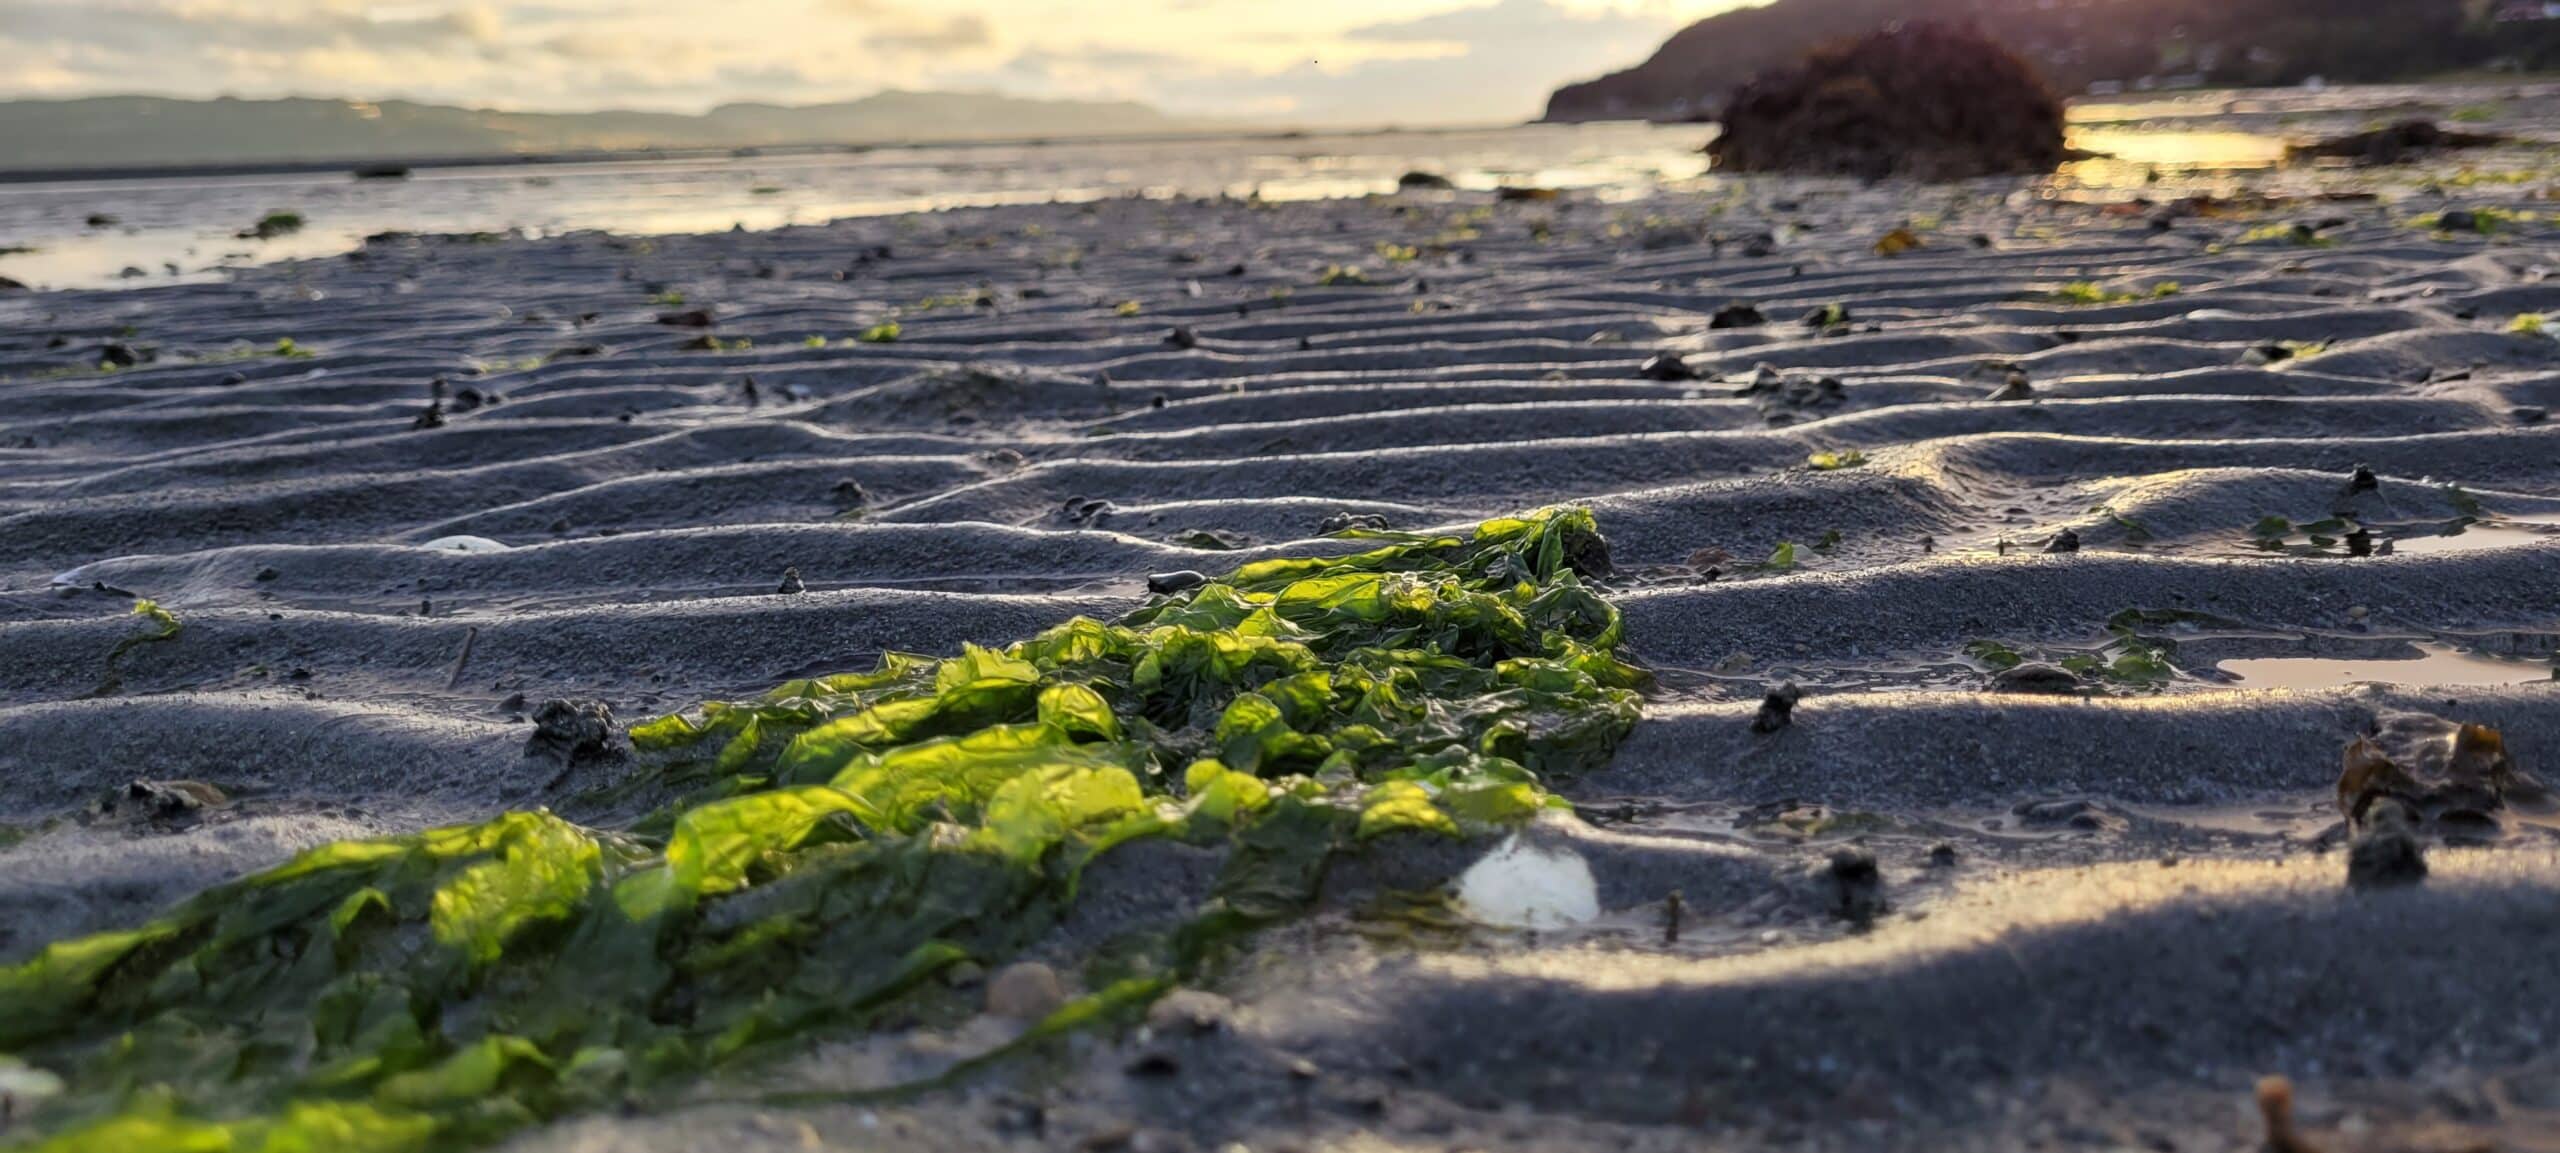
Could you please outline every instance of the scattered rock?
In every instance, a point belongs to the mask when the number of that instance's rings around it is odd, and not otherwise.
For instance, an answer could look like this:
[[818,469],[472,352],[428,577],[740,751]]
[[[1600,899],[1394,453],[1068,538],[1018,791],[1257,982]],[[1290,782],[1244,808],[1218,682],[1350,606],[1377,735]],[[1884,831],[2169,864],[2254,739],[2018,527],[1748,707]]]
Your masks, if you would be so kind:
[[545,700],[534,713],[535,731],[525,745],[526,756],[552,759],[566,767],[590,760],[615,759],[619,754],[614,716],[608,704],[590,699],[554,699]]
[[1842,848],[1832,853],[1824,870],[1831,910],[1835,915],[1863,925],[1889,908],[1880,869],[1873,853],[1861,848]]
[[1700,378],[1698,373],[1676,354],[1663,353],[1649,358],[1639,366],[1638,375],[1644,379],[1666,382],[1693,381]]
[[111,214],[101,213],[91,213],[85,219],[85,225],[90,228],[101,228],[112,227],[119,223],[119,218]]
[[2368,466],[2358,465],[2353,471],[2345,487],[2345,492],[2349,495],[2377,491],[2379,484],[2377,475]]
[[1986,400],[1996,402],[2009,402],[2031,400],[2036,395],[2027,375],[2023,370],[2011,369],[2001,384],[1986,396]]
[[2422,882],[2428,874],[2422,847],[2408,809],[2397,799],[2383,799],[2370,806],[2350,843],[2348,880],[2351,888],[2366,890],[2407,886]]
[[1158,595],[1174,595],[1209,583],[1209,578],[1204,574],[1194,570],[1178,570],[1169,572],[1150,574],[1147,578],[1147,586],[1150,593]]
[[1792,722],[1792,711],[1802,697],[1802,689],[1792,681],[1768,691],[1750,727],[1754,733],[1765,734],[1773,733],[1790,726]]
[[1198,347],[1198,339],[1192,330],[1186,326],[1174,326],[1163,340],[1167,346],[1180,350],[1191,350]]
[[2047,553],[2069,553],[2080,551],[2081,539],[2074,529],[2065,528],[2050,539],[2043,551]]
[[1721,170],[1950,181],[1991,175],[2049,173],[2066,159],[2063,105],[2023,59],[1980,33],[1949,24],[1911,22],[1861,39],[1818,49],[1799,65],[1761,74],[1734,90],[1722,109],[1722,132],[1706,149]]
[[2520,424],[2538,424],[2544,422],[2548,417],[2547,409],[2540,406],[2518,406],[2509,410],[2508,415]]
[[2346,159],[2359,166],[2380,166],[2402,163],[2436,151],[2482,147],[2504,143],[2511,139],[2503,134],[2461,132],[2444,129],[2425,119],[2408,119],[2375,129],[2287,147],[2286,160]]
[[118,342],[110,342],[102,347],[99,356],[100,363],[122,368],[129,368],[157,360],[157,350],[151,347]]
[[121,788],[111,790],[97,801],[96,810],[99,816],[140,818],[163,823],[192,820],[207,808],[221,808],[229,803],[222,789],[207,783],[189,780],[160,781],[136,780]]
[[1378,514],[1352,513],[1348,511],[1329,514],[1319,523],[1318,530],[1319,535],[1330,535],[1355,530],[1383,532],[1392,530],[1388,518]]
[[1234,1007],[1227,998],[1201,990],[1182,988],[1166,993],[1150,1007],[1146,1017],[1148,1027],[1161,1035],[1206,1034],[1222,1028]]
[[657,324],[667,326],[693,328],[711,328],[716,321],[710,309],[693,309],[684,311],[664,312],[657,314],[655,319]]
[[2072,695],[2083,689],[2082,678],[2068,670],[2051,664],[2028,662],[1998,672],[1990,678],[1990,688],[1994,692],[2053,695]]
[[1766,322],[1764,316],[1755,306],[1748,304],[1731,304],[1720,309],[1711,316],[1709,329],[1725,329],[1760,326]]
[[1058,973],[1048,964],[1027,961],[1014,963],[996,972],[987,982],[984,1011],[993,1016],[1029,1023],[1044,1019],[1066,1003],[1067,995]]
[[1442,175],[1418,170],[1404,172],[1398,179],[1398,187],[1402,190],[1452,190],[1456,187],[1451,180]]
[[431,400],[412,422],[413,429],[422,430],[442,428],[446,424],[443,400]]
[[777,589],[777,595],[792,595],[806,593],[806,586],[796,566],[787,566]]

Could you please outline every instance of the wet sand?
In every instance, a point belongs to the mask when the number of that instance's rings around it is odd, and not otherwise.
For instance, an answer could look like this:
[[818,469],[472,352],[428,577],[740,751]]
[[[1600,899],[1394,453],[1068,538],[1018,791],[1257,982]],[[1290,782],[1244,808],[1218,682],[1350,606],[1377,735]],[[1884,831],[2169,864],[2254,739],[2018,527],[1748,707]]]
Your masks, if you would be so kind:
[[[2454,236],[2412,222],[2448,209],[2540,212],[2541,175],[2487,181],[2429,171],[2266,177],[2291,193],[2379,191],[2169,218],[2013,190],[1752,182],[1622,204],[1447,193],[1296,203],[1196,200],[998,208],[703,237],[386,240],[346,257],[245,271],[228,283],[0,298],[0,962],[149,912],[314,843],[550,806],[572,820],[613,821],[593,786],[524,759],[526,702],[593,696],[631,720],[908,650],[940,654],[1142,604],[1145,575],[1325,548],[1325,520],[1349,512],[1415,528],[1584,502],[1610,537],[1631,654],[1662,673],[1644,719],[1609,771],[1559,785],[1581,808],[1522,839],[1588,865],[1597,916],[1528,933],[1395,915],[1390,895],[1442,886],[1491,846],[1399,846],[1340,870],[1323,913],[1273,934],[1214,982],[1216,1027],[1097,1037],[912,1100],[783,1108],[680,1103],[523,1134],[513,1149],[1088,1148],[2253,1148],[2252,1082],[2282,1072],[2302,1085],[2305,1121],[2338,1148],[2417,1148],[2450,1133],[2545,1149],[2560,1118],[2559,851],[2531,825],[2492,845],[2435,849],[2422,887],[2352,894],[2331,801],[2342,746],[2365,732],[2416,758],[2464,721],[2496,725],[2527,771],[2560,772],[2560,686],[2253,688],[2224,662],[2330,656],[2370,670],[2442,650],[2548,668],[2560,636],[2560,538],[2527,530],[2359,557],[2310,528],[2269,539],[2255,526],[2350,517],[2390,540],[2560,512],[2560,343],[2512,321],[2560,305],[2560,231],[2535,218]],[[1105,862],[1054,958],[1196,899],[1206,871],[1187,849],[1143,846]],[[1984,641],[2038,662],[2125,655],[2109,619],[2134,608],[2183,614],[2142,630],[2172,670],[2154,682],[2093,677],[2067,697],[1990,692]],[[923,1033],[837,1042],[758,1074],[765,1086],[848,1090],[897,1079],[973,1042]],[[93,813],[93,798],[138,777],[213,781],[232,801],[181,825]],[[167,606],[183,629],[114,659],[137,595]],[[1761,694],[1787,680],[1807,690],[1787,728],[1754,732]],[[1834,853],[1872,852],[1877,886],[1843,886]],[[157,360],[100,373],[106,345],[153,346]],[[1904,223],[1925,247],[1888,258],[1871,246]],[[1749,303],[1763,323],[1713,328],[1719,309]]]

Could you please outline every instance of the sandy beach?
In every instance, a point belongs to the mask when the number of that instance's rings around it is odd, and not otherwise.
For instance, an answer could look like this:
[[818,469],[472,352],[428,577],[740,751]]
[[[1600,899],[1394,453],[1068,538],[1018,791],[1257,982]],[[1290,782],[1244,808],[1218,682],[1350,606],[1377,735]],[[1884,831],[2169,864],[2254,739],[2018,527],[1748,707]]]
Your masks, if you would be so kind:
[[[2473,845],[2431,845],[2423,885],[2351,891],[2336,789],[2343,748],[2362,735],[2407,765],[2439,761],[2458,725],[2491,725],[2525,772],[2560,774],[2560,326],[2548,164],[2538,146],[2390,170],[2300,169],[2114,189],[1744,179],[1633,200],[1448,191],[1282,203],[1223,197],[1019,205],[691,236],[376,237],[353,252],[159,288],[0,294],[0,963],[116,928],[316,846],[543,810],[607,829],[645,813],[616,765],[555,767],[524,752],[544,700],[601,700],[624,725],[907,651],[942,657],[1148,606],[1150,576],[1357,550],[1344,525],[1444,530],[1559,503],[1589,508],[1606,540],[1625,658],[1656,674],[1631,736],[1507,851],[1586,865],[1597,909],[1528,929],[1443,917],[1437,896],[1498,842],[1394,837],[1335,865],[1316,911],[1268,931],[1145,1026],[1089,1029],[929,1092],[861,1097],[938,1074],[1002,1037],[985,1017],[816,1037],[690,1095],[525,1129],[505,1149],[1980,1149],[2256,1149],[2255,1081],[2291,1076],[2305,1123],[2353,1148],[2548,1148],[2560,1126],[2560,851],[2533,812]],[[1141,842],[1097,861],[1068,919],[1030,951],[1076,983],[1100,941],[1199,904],[1215,855]],[[184,810],[104,802],[137,780],[210,782],[223,799]],[[1784,726],[1755,725],[1774,686],[1802,689]],[[2018,663],[2060,670],[2059,693],[1999,675]]]

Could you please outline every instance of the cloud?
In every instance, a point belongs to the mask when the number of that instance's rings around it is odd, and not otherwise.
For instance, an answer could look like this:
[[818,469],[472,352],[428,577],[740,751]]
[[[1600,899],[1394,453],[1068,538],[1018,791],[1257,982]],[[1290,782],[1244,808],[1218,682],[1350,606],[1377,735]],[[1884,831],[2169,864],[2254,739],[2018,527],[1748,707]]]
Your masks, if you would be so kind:
[[877,51],[900,53],[947,53],[992,46],[995,42],[994,34],[985,19],[972,13],[944,18],[932,26],[877,32],[866,37],[866,44]]

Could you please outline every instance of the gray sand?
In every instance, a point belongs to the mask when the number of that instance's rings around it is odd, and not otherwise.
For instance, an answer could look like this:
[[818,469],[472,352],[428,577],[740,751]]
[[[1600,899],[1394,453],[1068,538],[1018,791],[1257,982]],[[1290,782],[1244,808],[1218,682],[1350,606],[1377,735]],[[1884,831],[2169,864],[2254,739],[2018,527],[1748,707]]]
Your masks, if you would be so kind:
[[[1338,872],[1326,908],[1215,979],[1217,1027],[1097,1037],[917,1100],[780,1109],[703,1104],[566,1122],[516,1141],[527,1149],[1402,1148],[2239,1149],[2255,1145],[2248,1087],[2269,1072],[2302,1084],[2305,1121],[2346,1148],[2420,1147],[2449,1133],[2544,1149],[2560,1120],[2560,853],[2531,825],[2496,846],[2434,849],[2423,887],[2351,894],[2330,800],[2343,744],[2377,729],[2415,755],[2461,721],[2497,725],[2526,770],[2560,775],[2560,539],[2529,527],[2560,509],[2560,343],[2508,324],[2560,302],[2560,231],[2515,221],[2493,238],[2429,234],[2407,220],[2450,207],[2532,207],[2533,182],[2431,192],[2397,173],[2379,203],[2310,200],[2168,226],[2010,189],[1750,183],[1712,197],[1498,204],[1472,193],[1291,204],[1133,201],[994,209],[699,237],[392,241],[215,285],[0,297],[0,930],[0,962],[68,934],[110,927],[313,843],[551,804],[575,820],[594,785],[522,760],[523,700],[589,695],[632,719],[905,650],[941,653],[1140,603],[1144,574],[1344,545],[1314,538],[1342,511],[1423,528],[1563,501],[1590,503],[1613,543],[1631,650],[1664,678],[1612,769],[1564,787],[1584,808],[1523,835],[1589,862],[1601,915],[1561,932],[1443,931],[1379,916],[1381,895],[1440,885],[1486,847],[1385,849]],[[2052,659],[2100,651],[2113,613],[2184,609],[2170,684],[2058,698],[1987,693],[1967,643],[1987,639]],[[2226,657],[2407,655],[2421,639],[2511,659],[2518,684],[2264,689],[2217,673]],[[1184,850],[1145,847],[1099,869],[1055,960],[1121,927],[1178,917],[1207,874]],[[2412,540],[2471,516],[2526,525],[2479,548],[2352,557],[2251,547],[2261,517],[2309,524],[2338,513]],[[764,1087],[855,1088],[933,1064],[971,1038],[918,1035],[836,1040],[757,1074]],[[93,798],[136,777],[211,780],[234,802],[189,824],[89,814]],[[1864,927],[1841,920],[1825,861],[1854,842],[1876,856],[1888,909]],[[123,654],[115,696],[95,698],[134,594],[175,610],[184,631]],[[705,330],[656,324],[663,292],[714,312],[726,351],[688,348]],[[1779,679],[1806,686],[1791,727],[1755,735],[1757,699]],[[1905,218],[1928,217],[1927,248],[1888,260],[1869,245]],[[90,372],[107,341],[157,346],[156,363]],[[2072,281],[2165,296],[2083,305],[2052,298]],[[1654,355],[1678,354],[1703,380],[1643,379]],[[290,336],[316,357],[223,356]],[[1710,330],[1715,310],[1741,301],[1767,323]],[[464,533],[509,546],[481,554],[420,547]],[[2367,187],[2364,176],[2277,177],[2296,189]],[[1327,265],[1362,265],[1370,285],[1318,285]],[[1836,302],[1851,320],[1827,333],[1798,319]],[[1815,471],[1807,455],[1852,450],[1864,465]],[[1677,944],[1660,931],[1673,890],[1687,913]],[[2317,246],[2252,229],[2316,223]],[[442,427],[413,428],[440,378]],[[2015,369],[2031,396],[1985,400]],[[897,343],[852,340],[895,314]]]

